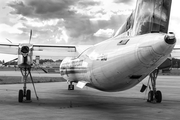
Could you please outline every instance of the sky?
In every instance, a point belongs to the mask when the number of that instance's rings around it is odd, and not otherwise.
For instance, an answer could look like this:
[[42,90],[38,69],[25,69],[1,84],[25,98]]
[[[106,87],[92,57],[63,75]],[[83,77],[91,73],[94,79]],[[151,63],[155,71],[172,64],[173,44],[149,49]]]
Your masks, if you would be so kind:
[[[136,0],[0,0],[0,12],[1,10],[0,19],[0,43],[10,43],[5,39],[9,39],[13,43],[24,43],[29,41],[30,30],[32,29],[33,33],[31,43],[36,44],[36,43],[41,44],[69,44],[73,45],[76,44],[94,44],[109,38],[114,34],[114,33],[121,25],[126,19],[135,7]],[[178,12],[180,11],[180,0],[172,0],[171,17],[169,27],[169,31],[173,31],[176,35],[177,39],[180,39],[179,29],[180,27],[180,16]],[[7,58],[1,55],[3,59]],[[180,44],[179,40],[176,44]]]

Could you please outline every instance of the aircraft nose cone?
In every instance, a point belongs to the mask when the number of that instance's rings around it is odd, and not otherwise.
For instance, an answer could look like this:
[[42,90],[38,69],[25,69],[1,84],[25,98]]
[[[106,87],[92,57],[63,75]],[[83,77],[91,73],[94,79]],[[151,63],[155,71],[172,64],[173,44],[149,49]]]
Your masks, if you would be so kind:
[[174,33],[170,32],[169,34],[165,35],[164,39],[166,43],[171,45],[176,43],[176,39]]
[[173,33],[169,33],[165,35],[163,35],[165,36],[161,38],[161,37],[155,42],[156,43],[152,45],[154,51],[159,54],[164,55],[170,54],[172,50],[173,49],[176,42],[176,39],[174,34]]
[[159,61],[162,61],[162,59],[166,59],[167,55],[168,57],[169,55],[174,47],[174,46],[176,42],[176,40],[175,35],[170,33],[171,34],[165,34],[167,35],[159,34],[158,36],[158,34],[154,36],[154,39],[152,39],[148,40],[146,44],[145,45],[141,45],[138,50],[138,57],[140,61],[144,64],[148,65],[152,65]]

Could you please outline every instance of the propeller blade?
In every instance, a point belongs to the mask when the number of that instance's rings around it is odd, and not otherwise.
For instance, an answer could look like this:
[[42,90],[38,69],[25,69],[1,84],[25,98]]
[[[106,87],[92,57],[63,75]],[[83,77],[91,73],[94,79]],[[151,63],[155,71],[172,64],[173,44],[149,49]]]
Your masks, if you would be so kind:
[[6,40],[10,42],[11,44],[12,42],[8,39],[6,37]]
[[3,65],[5,65],[18,59],[19,58],[16,58],[7,62],[3,63]]
[[40,69],[46,73],[48,73],[48,71],[36,64],[37,63],[33,61],[34,65],[37,66],[37,69]]
[[43,68],[39,68],[46,73],[48,73],[48,71]]
[[29,44],[31,42],[32,34],[32,29],[30,32]]

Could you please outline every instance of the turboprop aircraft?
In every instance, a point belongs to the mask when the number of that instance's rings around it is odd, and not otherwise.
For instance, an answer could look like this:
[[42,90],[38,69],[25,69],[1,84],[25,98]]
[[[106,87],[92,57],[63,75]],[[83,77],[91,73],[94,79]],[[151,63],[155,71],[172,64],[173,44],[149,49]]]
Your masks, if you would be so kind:
[[30,72],[32,64],[32,56],[37,56],[52,55],[61,57],[65,57],[60,65],[60,74],[69,82],[68,89],[70,90],[74,90],[74,84],[72,83],[77,83],[77,87],[83,88],[84,86],[88,86],[102,91],[113,92],[121,91],[129,89],[133,87],[143,80],[145,77],[150,76],[151,84],[151,89],[148,94],[148,101],[150,102],[154,101],[158,103],[162,102],[162,96],[161,91],[156,89],[156,83],[158,71],[163,68],[167,66],[162,64],[169,59],[168,58],[175,45],[176,41],[175,35],[171,32],[168,33],[168,29],[170,14],[171,4],[172,0],[137,0],[136,7],[125,23],[122,25],[113,37],[109,39],[94,45],[89,46],[77,45],[79,46],[71,45],[67,46],[59,45],[34,45],[29,43],[16,45],[14,44],[0,44],[0,52],[8,54],[18,54],[18,64],[24,78],[24,85],[23,90],[19,90],[19,96],[18,98],[19,102],[23,102],[24,96],[28,101],[30,98],[30,90],[26,90],[26,79],[29,73],[32,79]]

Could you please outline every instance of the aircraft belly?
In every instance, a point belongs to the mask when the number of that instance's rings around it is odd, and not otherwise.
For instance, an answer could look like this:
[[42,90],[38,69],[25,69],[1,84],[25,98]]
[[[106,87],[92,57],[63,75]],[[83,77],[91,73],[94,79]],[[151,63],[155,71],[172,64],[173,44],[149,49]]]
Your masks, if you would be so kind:
[[107,80],[104,75],[101,69],[102,66],[104,65],[102,61],[93,61],[93,63],[91,71],[91,78],[92,80],[91,81],[93,85],[97,87],[101,87],[102,86],[101,79],[103,81],[107,81]]

